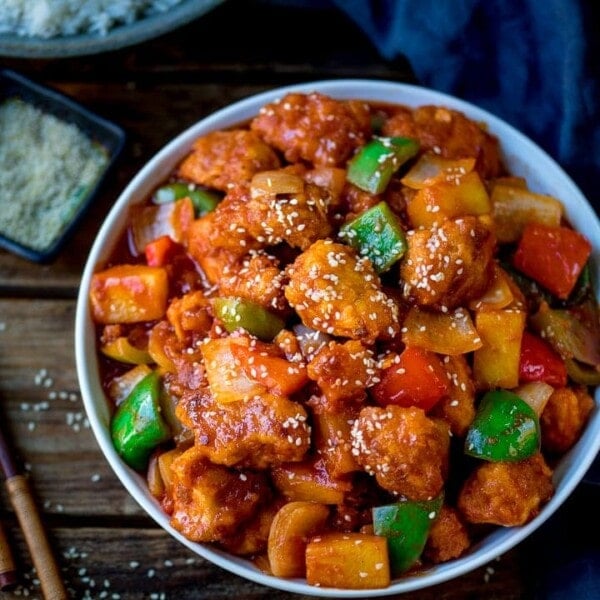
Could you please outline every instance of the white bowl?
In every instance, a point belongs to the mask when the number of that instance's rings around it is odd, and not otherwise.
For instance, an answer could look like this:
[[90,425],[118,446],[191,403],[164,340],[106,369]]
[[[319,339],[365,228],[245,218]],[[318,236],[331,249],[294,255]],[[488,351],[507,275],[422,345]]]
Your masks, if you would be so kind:
[[600,280],[600,224],[593,210],[577,187],[556,162],[530,140],[506,123],[486,111],[453,97],[417,86],[375,80],[339,80],[315,82],[280,88],[253,96],[222,109],[202,120],[182,133],[155,155],[124,190],[106,219],[92,247],[81,282],[76,318],[75,337],[77,370],[84,404],[93,430],[105,456],[127,490],[156,522],[184,545],[214,564],[255,582],[283,590],[322,597],[350,598],[386,596],[428,587],[462,575],[490,561],[518,544],[549,518],[565,500],[581,480],[600,448],[600,391],[596,390],[595,407],[582,437],[569,453],[563,457],[554,473],[555,495],[535,519],[524,526],[515,528],[499,528],[472,547],[463,557],[396,580],[388,588],[372,590],[352,590],[326,589],[310,586],[302,579],[284,579],[266,575],[247,560],[227,554],[210,546],[191,542],[170,526],[168,517],[148,491],[145,480],[126,466],[114,450],[109,433],[110,409],[100,384],[94,329],[90,314],[88,297],[91,277],[95,269],[106,261],[125,226],[129,206],[143,201],[156,185],[165,179],[189,150],[198,136],[246,121],[256,115],[261,107],[291,91],[311,92],[318,91],[340,99],[355,98],[414,107],[426,104],[441,105],[461,111],[474,120],[486,123],[490,132],[498,137],[501,143],[503,160],[513,174],[525,177],[532,190],[555,196],[563,202],[570,222],[587,236],[593,245],[594,279],[596,286]]

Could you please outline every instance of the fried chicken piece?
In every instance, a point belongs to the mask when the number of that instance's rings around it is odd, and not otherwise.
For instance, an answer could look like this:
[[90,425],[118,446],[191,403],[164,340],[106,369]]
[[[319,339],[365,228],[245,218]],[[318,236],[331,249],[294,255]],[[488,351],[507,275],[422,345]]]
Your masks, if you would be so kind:
[[400,495],[416,501],[428,500],[438,495],[442,490],[447,473],[449,454],[449,430],[444,422],[428,418],[423,410],[415,407],[406,408],[389,404],[386,408],[366,407],[362,409],[352,428],[353,453],[357,461],[368,472],[374,474],[378,484],[384,489],[396,495]]
[[192,447],[173,460],[171,467],[173,506],[171,525],[191,541],[202,542],[211,542],[218,541],[232,535],[247,521],[255,515],[259,506],[270,498],[271,493],[267,478],[264,474],[251,471],[240,472],[208,462],[198,447]]
[[541,415],[540,422],[542,434],[542,445],[546,451],[556,454],[562,454],[569,450],[579,438],[582,430],[594,406],[594,401],[584,388],[559,388],[552,393]]
[[417,230],[409,232],[408,241],[408,250],[401,264],[401,281],[404,285],[404,294],[419,305],[443,310],[450,309],[466,304],[470,300],[481,296],[489,284],[493,267],[493,257],[495,246],[495,238],[488,228],[476,217],[469,216],[453,220],[446,220],[438,227]]
[[198,184],[224,191],[228,191],[232,185],[248,183],[254,174],[260,171],[279,168],[280,164],[279,158],[274,150],[257,135],[251,131],[238,129],[238,130],[212,132],[199,138],[194,142],[192,150],[179,166],[178,171],[179,176]]
[[376,339],[393,337],[398,330],[398,305],[382,291],[379,279],[368,258],[359,258],[351,247],[328,240],[319,240],[300,255],[288,270],[290,280],[284,291],[287,299],[307,327],[337,336],[360,340],[368,345]]
[[208,334],[211,328],[213,320],[211,305],[210,301],[201,290],[197,290],[188,293],[179,298],[176,298],[172,300],[167,310],[167,318],[174,330],[179,341],[183,342],[190,339],[192,333],[203,337]]
[[241,265],[225,269],[223,276],[219,282],[219,291],[221,296],[232,296],[247,299],[268,309],[279,311],[284,311],[288,306],[283,291],[283,284],[285,280],[285,272],[280,269],[278,259],[262,251],[251,251],[242,261]]
[[[333,230],[327,219],[327,211],[329,192],[325,189],[313,184],[305,182],[301,177],[286,170],[262,172],[252,180],[250,199],[241,208],[241,217],[250,234],[260,243],[272,246],[283,242],[303,250],[316,240],[329,236]],[[282,194],[281,189],[285,190]]]
[[223,275],[228,273],[232,267],[250,251],[259,249],[260,245],[249,233],[245,225],[244,214],[245,206],[249,198],[249,191],[247,187],[240,186],[232,189],[213,211],[193,221],[188,231],[188,252],[199,265],[210,283],[217,284]]
[[545,462],[541,454],[536,454],[528,459],[517,462],[484,462],[474,470],[461,489],[458,500],[457,507],[468,522],[481,524],[486,523],[504,526],[519,526],[525,524],[538,514],[542,505],[552,497],[554,490],[552,482],[552,472]]
[[468,118],[461,112],[438,106],[422,106],[413,110],[401,109],[384,123],[382,133],[387,136],[398,136],[418,139],[422,149],[435,152],[446,158],[455,159],[473,157],[477,159],[476,168],[485,179],[495,177],[502,173],[498,140],[474,121]]
[[347,404],[362,402],[366,397],[366,388],[375,383],[378,372],[377,364],[372,351],[364,347],[359,341],[352,340],[342,344],[332,341],[320,349],[307,366],[308,377],[316,381],[326,400],[324,404],[331,411],[342,410]]
[[213,462],[222,465],[264,469],[286,462],[301,461],[310,447],[310,428],[307,423],[306,411],[300,404],[285,397],[267,393],[256,394],[247,401],[238,401],[222,404],[215,401],[209,389],[205,388],[194,392],[184,394],[178,404],[176,411],[177,418],[194,433],[198,453]]
[[293,163],[303,160],[318,166],[342,166],[357,148],[365,143],[371,134],[370,113],[368,106],[359,101],[341,101],[319,93],[304,94],[291,92],[278,101],[267,105],[261,109],[259,115],[251,122],[251,130],[257,133],[269,144],[283,152],[287,161]]
[[424,557],[435,564],[443,562],[459,557],[468,549],[471,543],[467,529],[464,523],[463,523],[457,510],[444,504],[439,515],[432,525],[426,545],[424,549]]

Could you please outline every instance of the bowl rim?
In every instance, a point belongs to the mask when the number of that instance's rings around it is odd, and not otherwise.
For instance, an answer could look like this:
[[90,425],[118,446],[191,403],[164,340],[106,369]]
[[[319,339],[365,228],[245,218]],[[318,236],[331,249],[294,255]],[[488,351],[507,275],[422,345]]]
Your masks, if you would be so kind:
[[[389,587],[381,589],[355,590],[316,587],[307,584],[304,579],[284,579],[264,574],[248,561],[203,544],[191,542],[171,527],[166,516],[145,488],[145,480],[124,465],[112,446],[108,429],[108,406],[98,382],[96,349],[88,302],[90,279],[96,267],[106,259],[113,246],[106,243],[115,227],[122,232],[128,206],[142,201],[155,185],[165,178],[191,146],[195,138],[208,132],[241,123],[254,116],[263,105],[291,92],[320,92],[337,98],[395,102],[409,106],[435,104],[464,112],[469,117],[486,124],[488,130],[500,139],[503,159],[510,171],[525,176],[531,188],[542,193],[558,189],[570,222],[590,239],[593,247],[593,276],[597,296],[600,277],[600,221],[589,203],[565,171],[542,149],[512,126],[489,112],[461,99],[422,86],[374,79],[339,79],[314,81],[274,88],[245,98],[212,113],[180,133],[151,158],[123,191],[102,225],[90,252],[82,277],[77,303],[75,327],[75,350],[77,371],[85,410],[96,438],[108,462],[129,493],[152,518],[171,535],[197,554],[228,571],[260,584],[285,591],[332,598],[382,597],[426,588],[461,576],[491,561],[516,546],[551,517],[582,479],[600,449],[600,387],[595,390],[595,406],[581,439],[561,460],[554,473],[555,495],[532,521],[521,527],[497,529],[476,544],[462,557],[392,581]],[[118,236],[112,236],[112,245]]]

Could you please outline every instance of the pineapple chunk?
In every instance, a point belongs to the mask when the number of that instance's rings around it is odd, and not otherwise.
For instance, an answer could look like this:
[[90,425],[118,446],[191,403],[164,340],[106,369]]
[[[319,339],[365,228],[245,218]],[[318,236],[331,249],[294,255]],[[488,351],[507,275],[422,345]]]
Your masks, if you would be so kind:
[[390,583],[390,573],[387,541],[385,537],[356,533],[330,533],[314,538],[306,545],[306,577],[309,584],[324,587],[355,589],[386,588]]
[[305,551],[308,538],[322,530],[329,515],[329,508],[325,505],[314,502],[299,501],[286,503],[277,513],[271,525],[268,541],[268,555],[270,568],[273,575],[280,577],[304,577],[306,572]]
[[104,324],[119,323],[133,323],[161,319],[165,314],[167,306],[168,288],[168,278],[166,270],[161,267],[152,267],[144,265],[119,265],[94,274],[92,278],[90,294],[93,318],[98,323]]

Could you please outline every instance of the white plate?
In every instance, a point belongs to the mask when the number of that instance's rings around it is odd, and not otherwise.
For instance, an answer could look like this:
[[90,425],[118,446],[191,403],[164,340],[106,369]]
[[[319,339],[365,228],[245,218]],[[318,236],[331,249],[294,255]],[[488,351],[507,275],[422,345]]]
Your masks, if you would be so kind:
[[563,202],[568,218],[577,229],[584,232],[593,245],[594,279],[597,290],[600,279],[600,222],[579,189],[553,159],[526,137],[492,114],[453,97],[420,87],[383,81],[363,80],[339,80],[314,82],[277,89],[242,100],[207,117],[182,133],[153,157],[124,190],[105,221],[92,248],[82,279],[77,307],[75,336],[77,369],[83,400],[91,425],[104,454],[119,478],[130,493],[156,522],[188,548],[221,567],[255,582],[283,590],[322,597],[343,598],[379,597],[428,587],[462,575],[487,563],[525,539],[554,513],[581,480],[600,448],[600,392],[596,390],[595,399],[596,404],[584,434],[575,446],[560,462],[554,474],[556,493],[536,518],[521,528],[499,528],[472,547],[463,557],[396,580],[388,588],[372,590],[345,590],[314,587],[299,579],[284,579],[266,575],[256,568],[250,561],[216,550],[210,546],[191,542],[170,526],[168,517],[149,493],[144,479],[124,465],[112,446],[109,430],[110,412],[99,379],[94,326],[90,317],[88,297],[91,277],[95,269],[107,259],[125,226],[129,206],[143,201],[156,185],[163,181],[190,149],[193,142],[198,136],[246,121],[256,115],[261,107],[291,91],[309,92],[317,91],[342,99],[359,99],[416,106],[427,104],[441,105],[464,112],[470,118],[487,124],[489,131],[500,139],[504,162],[512,173],[526,178],[532,190],[555,196]]

